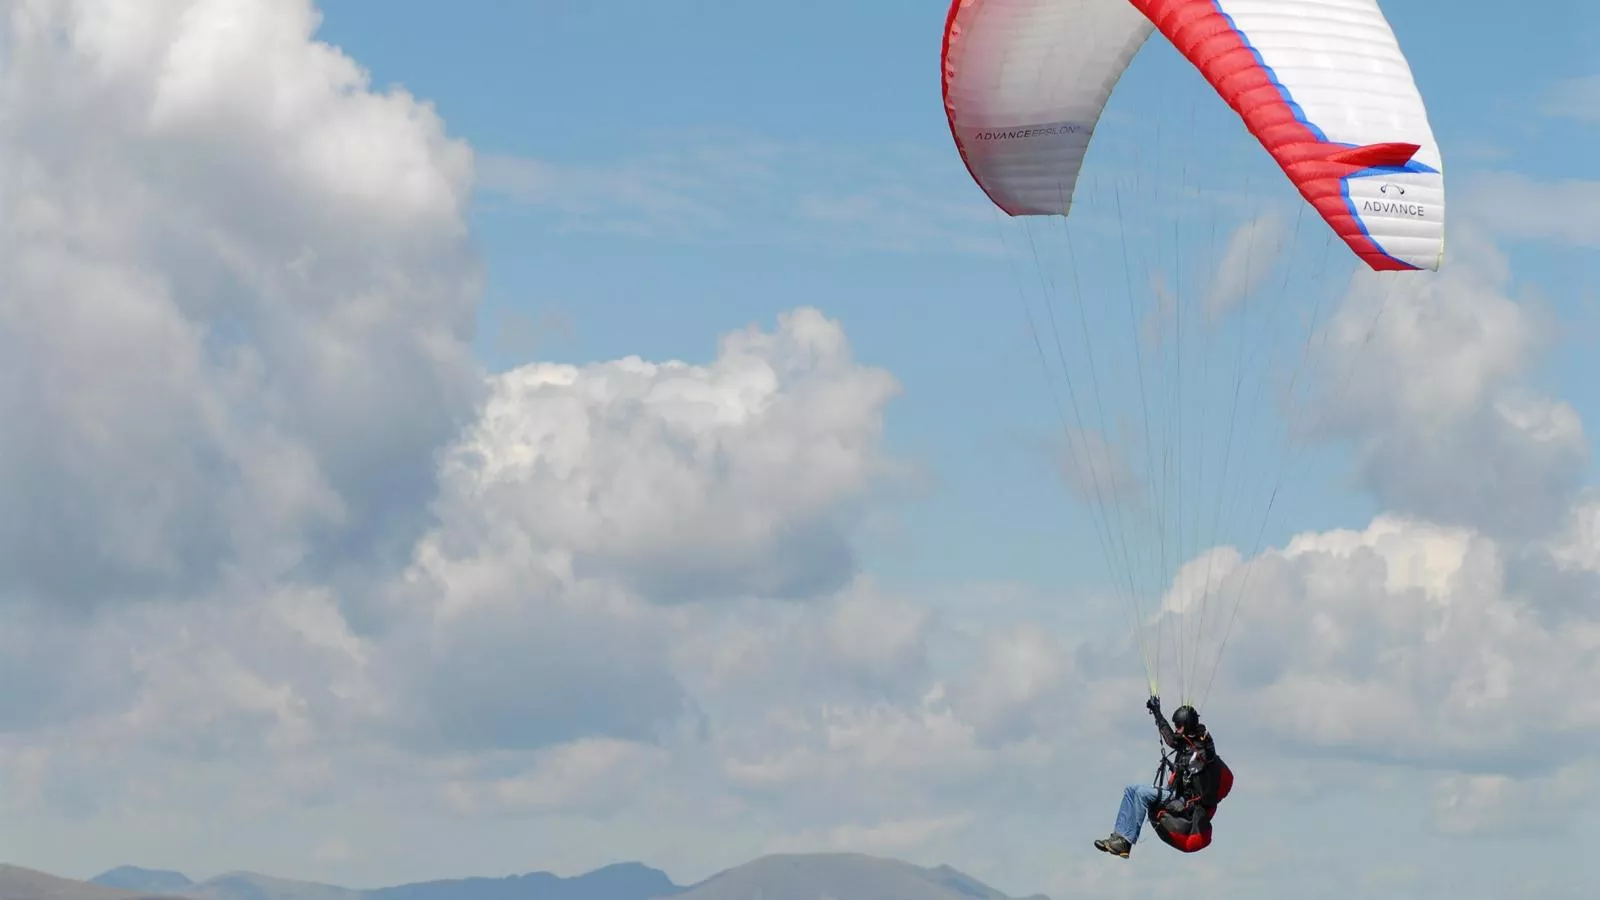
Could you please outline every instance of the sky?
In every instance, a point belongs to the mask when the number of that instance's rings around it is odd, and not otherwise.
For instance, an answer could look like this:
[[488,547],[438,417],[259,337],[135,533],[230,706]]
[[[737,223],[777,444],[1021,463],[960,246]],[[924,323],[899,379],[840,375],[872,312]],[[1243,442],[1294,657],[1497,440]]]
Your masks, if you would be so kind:
[[[1594,787],[1600,712],[1600,492],[1587,425],[1600,415],[1600,172],[1600,11],[1576,0],[1504,4],[1387,0],[1446,161],[1449,240],[1438,273],[1364,274],[1184,60],[1156,38],[1123,76],[1091,147],[1072,220],[1006,220],[973,184],[952,147],[936,80],[944,3],[528,2],[369,0],[0,0],[0,802],[3,861],[81,878],[125,862],[207,877],[237,868],[359,887],[643,860],[686,884],[770,851],[852,850],[956,867],[1016,896],[1147,897],[1183,886],[1236,897],[1588,897],[1580,817],[1559,810]],[[1196,699],[1238,781],[1205,853],[1183,857],[1147,837],[1127,862],[1098,853],[1124,785],[1152,776],[1157,745],[1143,704],[1153,675],[1165,700]]]

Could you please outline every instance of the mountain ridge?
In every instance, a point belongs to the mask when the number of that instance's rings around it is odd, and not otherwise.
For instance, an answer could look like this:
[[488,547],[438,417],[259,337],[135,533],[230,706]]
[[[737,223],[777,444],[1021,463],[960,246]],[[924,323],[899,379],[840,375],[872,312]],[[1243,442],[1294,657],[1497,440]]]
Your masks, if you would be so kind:
[[896,859],[853,852],[772,853],[723,870],[693,884],[678,885],[664,872],[639,862],[618,862],[566,878],[547,871],[422,881],[365,889],[289,879],[248,871],[226,872],[197,882],[180,871],[120,865],[82,882],[20,867],[0,865],[0,900],[664,900],[751,900],[835,900],[1051,900],[1046,894],[1012,897],[948,865],[925,867]]

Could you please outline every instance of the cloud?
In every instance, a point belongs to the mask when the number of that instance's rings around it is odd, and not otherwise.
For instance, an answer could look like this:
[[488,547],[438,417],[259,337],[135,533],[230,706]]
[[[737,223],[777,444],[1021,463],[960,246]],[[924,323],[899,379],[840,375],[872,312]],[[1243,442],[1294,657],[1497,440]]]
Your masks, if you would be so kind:
[[1503,836],[1541,827],[1548,810],[1568,803],[1575,792],[1586,792],[1594,781],[1588,763],[1579,763],[1542,777],[1519,779],[1497,774],[1448,775],[1436,779],[1433,785],[1432,809],[1435,829],[1452,836]]
[[[533,363],[487,379],[470,357],[471,322],[481,282],[463,217],[474,161],[428,108],[400,90],[376,94],[350,59],[309,38],[317,20],[309,3],[201,0],[122,7],[60,0],[8,20],[3,144],[5,393],[4,562],[0,670],[16,673],[0,703],[9,734],[0,762],[15,809],[34,817],[30,841],[158,805],[176,840],[200,841],[202,811],[221,808],[278,828],[320,809],[318,858],[332,868],[370,857],[337,840],[383,819],[474,822],[535,812],[578,818],[649,807],[633,787],[684,817],[682,786],[714,778],[723,734],[710,714],[740,714],[811,679],[834,686],[845,710],[871,699],[918,697],[926,684],[927,612],[860,577],[851,538],[863,511],[901,471],[882,449],[884,409],[900,389],[890,374],[855,361],[840,324],[809,308],[726,335],[710,363],[624,359],[581,366]],[[701,635],[744,636],[749,659]],[[327,798],[353,803],[366,820],[330,813]]]
[[1542,241],[1556,244],[1590,248],[1600,246],[1600,180],[1572,178],[1555,180],[1539,179],[1516,171],[1490,171],[1469,174],[1462,177],[1457,194],[1462,198],[1453,216],[1471,220],[1495,235],[1518,241]]
[[[431,111],[402,91],[375,93],[350,59],[310,38],[318,19],[308,2],[173,0],[130,13],[98,4],[40,3],[8,32],[11,81],[6,103],[6,284],[0,335],[7,348],[7,470],[0,473],[7,600],[35,604],[16,612],[8,667],[61,670],[50,691],[15,692],[3,710],[13,725],[91,733],[202,760],[252,745],[298,767],[314,749],[391,742],[421,756],[480,751],[550,753],[570,741],[650,742],[694,726],[696,711],[672,666],[674,623],[651,605],[754,595],[801,599],[832,594],[854,578],[850,511],[894,468],[880,452],[883,407],[899,389],[888,374],[854,363],[841,328],[811,309],[793,312],[776,331],[729,334],[712,366],[628,359],[582,367],[533,364],[485,380],[468,346],[480,280],[463,219],[474,160]],[[828,644],[866,678],[878,677],[875,639],[915,646],[916,631],[865,638],[873,607],[840,605]],[[49,617],[65,605],[97,609],[130,598],[148,608],[93,612],[86,626]]]
[[1047,717],[1071,705],[1070,691],[1074,684],[1075,667],[1071,648],[1063,644],[1061,638],[1033,625],[1024,625],[986,635],[981,646],[979,659],[969,672],[952,687],[951,708],[973,727],[978,739],[995,744],[1025,741],[1031,736],[1052,730]]
[[[764,751],[786,730],[747,726],[774,708],[805,717],[792,698],[836,692],[838,737],[864,758],[892,765],[870,709],[889,715],[926,688],[928,612],[843,568],[786,580],[818,528],[839,529],[833,541],[847,547],[854,503],[897,468],[880,451],[881,413],[897,389],[885,373],[853,362],[838,324],[801,309],[770,331],[734,331],[710,364],[625,360],[589,367],[529,366],[495,378],[481,420],[443,454],[432,528],[416,542],[411,565],[364,587],[361,615],[330,585],[232,585],[235,593],[105,609],[57,627],[11,612],[8,664],[36,675],[58,668],[54,693],[19,692],[7,718],[23,732],[0,766],[34,787],[17,792],[21,808],[71,810],[79,821],[107,821],[132,804],[159,800],[176,812],[212,802],[270,820],[317,806],[328,796],[417,816],[479,822],[534,813],[592,822],[627,812],[684,818],[700,784],[712,808],[739,808],[734,776],[719,774],[721,750],[751,739]],[[691,574],[696,590],[659,592],[654,569],[675,566]],[[675,478],[681,503],[656,515],[648,507]],[[249,765],[261,778],[230,786],[228,772]],[[919,732],[901,725],[903,745]]]
[[937,627],[934,616],[923,604],[884,591],[869,577],[861,577],[831,596],[800,605],[751,600],[734,606],[685,610],[678,624],[682,635],[675,651],[678,669],[693,679],[696,696],[715,698],[717,716],[723,720],[760,716],[786,700],[797,684],[806,684],[811,698],[853,703],[878,701],[915,702],[926,685],[931,663],[928,640]]
[[1363,530],[1307,534],[1256,561],[1249,588],[1239,586],[1245,570],[1231,571],[1219,582],[1244,605],[1232,634],[1220,690],[1246,691],[1264,726],[1277,739],[1297,747],[1425,766],[1514,774],[1540,770],[1571,756],[1557,747],[1586,730],[1600,727],[1600,707],[1577,703],[1549,686],[1594,676],[1590,647],[1600,630],[1592,615],[1554,629],[1542,623],[1526,597],[1508,591],[1504,548],[1477,532],[1385,516]]
[[605,738],[586,738],[550,747],[540,752],[522,773],[496,778],[464,779],[451,782],[444,788],[447,800],[456,815],[471,817],[487,813],[570,812],[610,815],[623,814],[639,796],[649,779],[663,775],[668,751],[639,743]]
[[1283,219],[1276,211],[1269,211],[1251,219],[1238,227],[1230,238],[1221,258],[1205,301],[1205,311],[1212,320],[1230,311],[1257,289],[1274,267],[1287,243]]
[[436,617],[424,615],[392,629],[382,642],[375,674],[386,697],[394,699],[377,722],[387,733],[425,753],[456,751],[536,750],[589,736],[648,742],[664,736],[694,710],[668,665],[666,641],[646,610],[631,613],[616,608],[628,601],[598,585],[540,591],[527,587],[545,574],[512,565],[504,568],[505,579],[486,587],[473,570],[494,567],[494,560],[476,560],[427,583],[426,589],[442,605],[465,603],[463,608]]
[[463,218],[472,171],[471,155],[427,108],[403,92],[369,93],[364,73],[336,51],[308,39],[316,20],[309,2],[168,1],[128,9],[105,3],[38,2],[14,18],[6,34],[7,75],[0,146],[6,214],[0,221],[0,378],[14,387],[0,396],[0,416],[10,423],[0,440],[0,590],[9,600],[83,605],[201,590],[245,578],[391,558],[415,537],[432,478],[434,452],[470,415],[482,385],[469,348],[477,279]]
[[1066,444],[1066,448],[1056,450],[1060,472],[1070,490],[1080,502],[1101,505],[1126,505],[1143,506],[1149,503],[1144,478],[1136,472],[1130,455],[1133,451],[1123,444],[1114,442],[1096,429],[1067,427],[1060,441]]
[[498,376],[483,418],[445,458],[443,489],[437,507],[446,527],[429,541],[447,559],[453,546],[514,540],[547,557],[561,579],[620,579],[631,590],[663,602],[750,595],[802,598],[834,591],[848,582],[855,565],[841,512],[898,468],[880,452],[884,405],[898,393],[898,383],[885,372],[854,363],[841,327],[810,308],[783,315],[778,330],[768,334],[752,328],[725,337],[715,364],[650,363],[634,358],[585,367],[534,364]]
[[1441,273],[1357,277],[1343,306],[1314,337],[1319,388],[1306,403],[1310,425],[1326,437],[1345,437],[1355,441],[1361,483],[1389,508],[1442,522],[1468,524],[1496,534],[1536,536],[1557,525],[1582,483],[1590,451],[1581,420],[1570,404],[1537,394],[1527,382],[1524,371],[1547,338],[1539,315],[1510,298],[1511,274],[1508,260],[1491,246],[1463,235]]
[[[671,661],[683,628],[710,618],[703,610],[679,621],[659,604],[703,604],[747,598],[801,600],[829,597],[849,585],[857,568],[849,539],[854,505],[898,469],[881,451],[883,410],[899,389],[887,373],[853,362],[841,327],[811,309],[786,314],[772,333],[751,328],[725,336],[715,363],[648,363],[635,358],[584,367],[533,364],[496,376],[482,416],[443,457],[435,527],[418,543],[414,561],[373,614],[383,644],[376,675],[400,704],[388,712],[408,740],[447,747],[537,749],[591,736],[650,742],[692,725],[698,714]],[[864,594],[831,602],[828,619],[811,626],[810,646],[867,682],[890,677],[902,658],[914,662],[919,626]]]
[[1582,121],[1600,121],[1600,74],[1567,78],[1557,81],[1547,92],[1542,105],[1543,112],[1551,117],[1574,119]]
[[767,853],[808,853],[836,851],[894,856],[919,850],[935,838],[942,838],[953,832],[965,832],[973,823],[972,815],[958,815],[888,821],[870,825],[846,824],[784,836],[769,844]]
[[1191,655],[1185,697],[1206,698],[1220,651],[1224,651],[1214,688],[1237,718],[1233,727],[1292,753],[1404,766],[1438,774],[1437,789],[1458,812],[1444,830],[1479,831],[1465,810],[1488,810],[1583,757],[1571,744],[1600,726],[1600,707],[1550,687],[1592,680],[1600,620],[1591,589],[1600,563],[1589,551],[1595,499],[1583,486],[1589,451],[1582,423],[1571,405],[1533,392],[1528,373],[1550,333],[1539,306],[1513,300],[1514,281],[1507,258],[1473,234],[1457,234],[1454,254],[1439,274],[1356,277],[1340,307],[1315,337],[1314,434],[1351,441],[1361,484],[1388,510],[1364,526],[1298,534],[1282,546],[1248,557],[1237,547],[1212,547],[1181,567],[1151,631],[1183,636]]

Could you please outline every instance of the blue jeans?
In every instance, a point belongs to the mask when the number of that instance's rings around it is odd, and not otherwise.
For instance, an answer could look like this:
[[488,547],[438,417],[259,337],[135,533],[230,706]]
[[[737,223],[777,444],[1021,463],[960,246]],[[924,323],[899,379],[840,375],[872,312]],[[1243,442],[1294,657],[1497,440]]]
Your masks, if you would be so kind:
[[1149,783],[1129,784],[1125,789],[1117,817],[1115,831],[1131,843],[1137,843],[1142,826],[1146,821],[1149,808],[1153,803],[1165,803],[1176,795],[1173,791],[1163,788],[1157,788]]

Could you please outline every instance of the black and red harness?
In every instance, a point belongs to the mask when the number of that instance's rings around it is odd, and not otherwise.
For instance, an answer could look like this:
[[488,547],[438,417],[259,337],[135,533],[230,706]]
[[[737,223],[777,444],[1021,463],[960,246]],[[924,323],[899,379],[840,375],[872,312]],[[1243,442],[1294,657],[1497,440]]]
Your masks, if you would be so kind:
[[[1212,838],[1211,821],[1215,814],[1217,804],[1229,794],[1233,783],[1232,772],[1220,757],[1214,757],[1212,762],[1204,763],[1205,749],[1184,735],[1187,746],[1181,749],[1163,747],[1162,758],[1153,781],[1154,786],[1172,791],[1178,795],[1165,803],[1152,803],[1147,811],[1150,824],[1161,840],[1179,851],[1189,853],[1198,851],[1210,845]],[[1198,782],[1206,765],[1217,765],[1217,786],[1214,799],[1208,804],[1201,805],[1203,790]]]

